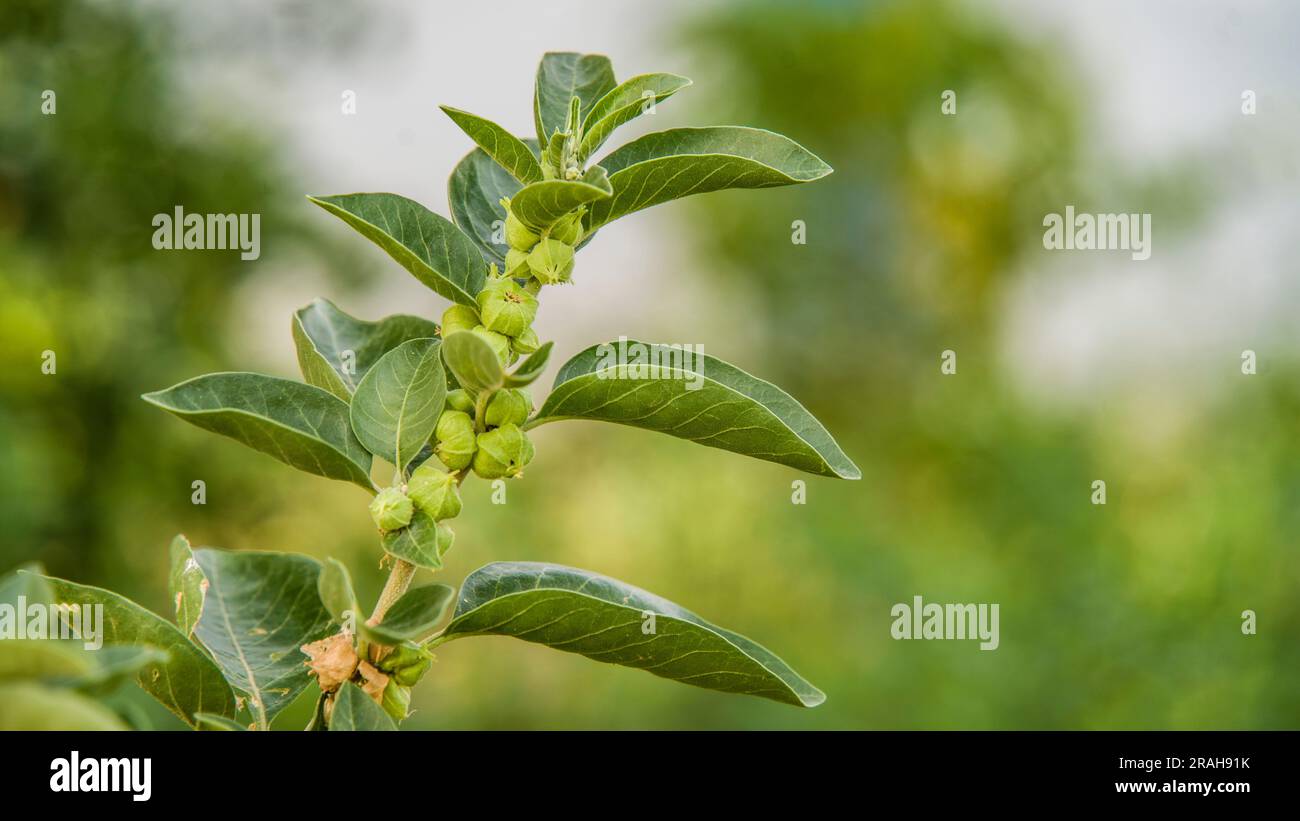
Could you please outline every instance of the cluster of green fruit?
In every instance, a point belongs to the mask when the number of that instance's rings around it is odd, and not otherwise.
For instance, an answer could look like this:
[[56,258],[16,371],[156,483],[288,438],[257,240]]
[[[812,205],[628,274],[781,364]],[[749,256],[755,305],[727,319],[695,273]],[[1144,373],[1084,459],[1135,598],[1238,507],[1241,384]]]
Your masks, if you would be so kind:
[[583,208],[570,212],[545,231],[538,233],[533,231],[510,210],[510,201],[504,198],[500,203],[508,210],[503,233],[509,248],[506,258],[506,276],[527,281],[534,292],[543,285],[553,285],[568,282],[573,271],[575,248],[585,236],[582,224]]

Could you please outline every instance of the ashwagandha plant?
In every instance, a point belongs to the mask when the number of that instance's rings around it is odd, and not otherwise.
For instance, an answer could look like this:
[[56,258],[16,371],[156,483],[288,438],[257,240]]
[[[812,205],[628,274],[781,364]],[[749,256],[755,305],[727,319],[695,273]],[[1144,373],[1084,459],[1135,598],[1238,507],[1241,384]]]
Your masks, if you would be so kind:
[[[604,55],[545,54],[536,77],[533,117],[537,140],[518,138],[489,120],[446,106],[442,109],[478,146],[456,166],[450,180],[451,222],[398,194],[362,193],[310,199],[354,228],[450,303],[437,324],[409,314],[363,322],[321,298],[293,314],[292,333],[305,383],[251,373],[211,373],[147,395],[145,400],[199,427],[224,435],[307,472],[356,484],[373,496],[369,506],[391,573],[375,607],[365,617],[343,564],[292,554],[194,549],[179,535],[171,545],[171,586],[177,626],[114,594],[53,578],[33,577],[52,601],[106,607],[106,644],[146,649],[117,665],[193,727],[263,729],[314,680],[321,690],[312,729],[393,729],[407,714],[411,688],[430,668],[436,646],[471,635],[508,635],[712,690],[761,696],[796,706],[816,707],[825,696],[765,648],[650,593],[588,571],[542,563],[491,563],[467,576],[459,591],[439,583],[411,586],[417,570],[438,571],[454,540],[449,522],[461,511],[460,485],[472,475],[491,480],[520,477],[535,454],[530,431],[559,420],[603,420],[663,433],[829,477],[859,479],[859,471],[818,421],[782,390],[718,359],[680,348],[622,341],[586,349],[563,365],[547,398],[536,411],[526,387],[543,371],[552,349],[531,329],[544,287],[571,283],[575,253],[614,219],[675,198],[727,188],[761,188],[814,181],[832,169],[786,136],[744,127],[682,128],[648,134],[591,161],[613,131],[691,83],[673,74],[642,74],[619,84]],[[394,467],[386,487],[372,481],[374,457]]]

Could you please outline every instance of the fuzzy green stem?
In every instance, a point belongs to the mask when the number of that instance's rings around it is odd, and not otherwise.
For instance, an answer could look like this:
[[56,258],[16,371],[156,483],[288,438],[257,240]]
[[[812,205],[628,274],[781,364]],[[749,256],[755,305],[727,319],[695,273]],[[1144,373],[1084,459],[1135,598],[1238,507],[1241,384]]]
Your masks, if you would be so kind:
[[381,622],[384,616],[391,607],[407,590],[413,578],[416,568],[414,564],[401,559],[396,559],[376,606],[369,620],[369,624],[377,624]]

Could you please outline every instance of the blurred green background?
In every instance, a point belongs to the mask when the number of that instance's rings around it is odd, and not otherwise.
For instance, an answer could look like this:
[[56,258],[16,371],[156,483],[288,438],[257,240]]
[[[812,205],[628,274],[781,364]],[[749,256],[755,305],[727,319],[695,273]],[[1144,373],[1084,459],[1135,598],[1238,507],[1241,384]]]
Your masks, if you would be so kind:
[[[1160,255],[1207,231],[1226,189],[1249,188],[1254,167],[1191,154],[1123,172],[1097,143],[1088,81],[1059,41],[1027,32],[987,6],[926,2],[741,2],[671,6],[643,50],[669,49],[683,61],[637,68],[691,73],[697,85],[670,101],[674,124],[749,123],[791,135],[836,167],[831,178],[798,188],[713,194],[655,209],[653,230],[672,233],[673,283],[690,319],[628,335],[692,342],[784,387],[820,418],[864,471],[861,483],[835,482],[627,428],[572,423],[538,430],[536,463],[495,507],[483,482],[470,484],[445,578],[453,582],[491,559],[541,560],[589,568],[649,589],[768,646],[829,695],[812,711],[706,692],[500,637],[450,643],[415,694],[409,728],[1288,728],[1300,725],[1300,442],[1300,364],[1285,335],[1244,334],[1155,379],[1109,379],[1134,365],[1122,349],[1086,389],[1064,398],[1051,386],[1026,385],[1025,338],[1009,333],[1026,281],[1074,276],[1041,248],[1043,214],[1063,209],[1153,212]],[[267,330],[247,314],[258,293],[289,290],[291,307],[320,294],[370,318],[409,310],[421,286],[301,199],[330,185],[302,169],[292,136],[272,116],[249,121],[186,91],[180,24],[155,6],[9,0],[0,34],[0,452],[0,569],[37,559],[57,575],[112,588],[166,613],[166,544],[179,531],[198,544],[297,551],[346,560],[363,595],[373,599],[383,579],[363,493],[306,475],[157,413],[137,396],[205,371],[247,369],[294,375],[287,313]],[[149,219],[180,202],[191,212],[260,212],[264,255],[254,264],[224,252],[155,253]],[[917,594],[932,602],[999,602],[1002,646],[982,653],[973,642],[893,642],[889,608]],[[286,46],[350,56],[374,43],[334,39],[340,19]],[[458,160],[414,147],[420,187]],[[494,115],[492,100],[439,100],[431,92],[408,117],[429,118],[436,101]],[[1175,341],[1191,333],[1175,309],[1142,323]],[[593,336],[560,349],[560,360],[623,326],[575,317]],[[530,76],[503,76],[488,63],[479,67],[494,88],[531,88]],[[624,303],[656,300],[654,282],[628,282]],[[1244,378],[1238,366],[1242,348],[1260,352],[1260,374]],[[609,230],[592,245],[616,259],[624,235]],[[942,90],[958,89],[958,115],[940,115]],[[1045,373],[1070,372],[1073,362],[1053,349]],[[940,352],[957,351],[958,374],[939,375]],[[311,705],[303,701],[278,724],[301,727]],[[58,89],[57,115],[40,114],[44,88]],[[1240,613],[1258,612],[1259,635],[1242,636]],[[520,37],[531,55],[570,46]],[[1108,504],[1090,504],[1093,480],[1107,480]],[[807,479],[807,505],[791,504],[793,480]],[[193,480],[207,482],[207,505],[190,504]],[[57,352],[58,374],[40,373],[42,351]],[[792,221],[806,221],[808,244],[791,244]],[[582,298],[583,260],[565,307]],[[350,169],[366,179],[364,155]]]

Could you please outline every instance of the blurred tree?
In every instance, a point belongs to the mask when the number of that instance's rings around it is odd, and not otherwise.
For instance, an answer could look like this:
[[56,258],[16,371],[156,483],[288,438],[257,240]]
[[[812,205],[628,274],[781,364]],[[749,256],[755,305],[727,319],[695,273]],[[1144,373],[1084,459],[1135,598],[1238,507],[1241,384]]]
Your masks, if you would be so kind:
[[[299,220],[310,214],[269,136],[256,136],[218,117],[198,117],[176,78],[173,30],[165,13],[122,4],[10,0],[0,23],[0,229],[0,514],[0,567],[41,559],[53,571],[157,601],[164,595],[156,582],[164,576],[167,535],[194,518],[190,484],[197,478],[228,489],[256,482],[266,489],[222,509],[222,525],[233,530],[265,514],[280,496],[269,466],[199,443],[143,405],[139,393],[173,383],[184,375],[236,367],[224,346],[230,342],[232,296],[242,280],[303,256],[327,272],[339,266]],[[191,213],[259,213],[264,254],[257,262],[243,262],[236,251],[154,251],[152,218],[179,205]],[[42,373],[44,351],[55,354],[56,374]]]

